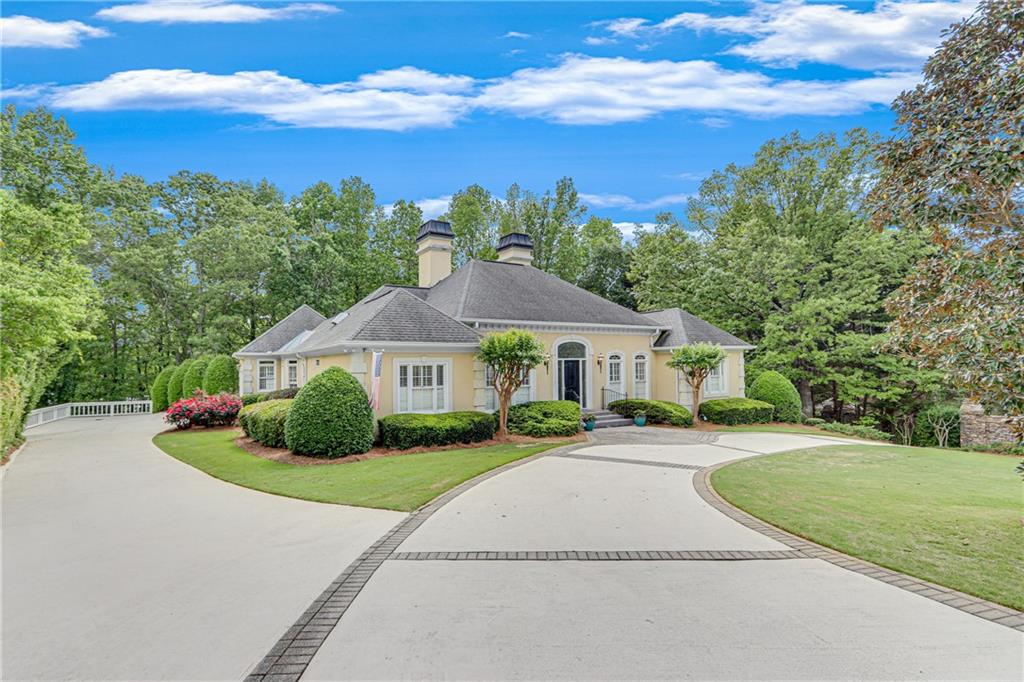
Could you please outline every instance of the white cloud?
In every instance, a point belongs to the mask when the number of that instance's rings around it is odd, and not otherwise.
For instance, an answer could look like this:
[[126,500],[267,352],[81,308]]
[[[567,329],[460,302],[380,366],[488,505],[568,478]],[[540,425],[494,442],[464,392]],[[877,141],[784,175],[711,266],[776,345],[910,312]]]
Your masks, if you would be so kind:
[[525,33],[516,31],[509,31],[501,37],[503,38],[510,39],[529,39],[533,35]]
[[604,46],[618,43],[614,38],[595,36],[586,36],[583,41],[587,46]]
[[942,29],[972,13],[979,0],[881,0],[869,11],[858,11],[839,4],[809,4],[802,0],[786,0],[779,2],[756,1],[748,14],[717,16],[702,13],[682,13],[656,23],[640,18],[624,18],[603,22],[601,26],[614,37],[638,39],[667,34],[681,28],[751,37],[754,41],[731,47],[726,51],[761,63],[779,66],[794,66],[803,62],[825,63],[866,70],[918,68],[940,42]]
[[483,110],[577,126],[638,121],[669,112],[696,112],[706,114],[703,125],[722,125],[721,116],[729,114],[763,118],[795,114],[832,115],[855,113],[874,105],[889,104],[898,93],[916,84],[917,74],[893,73],[842,81],[777,80],[758,72],[732,71],[710,61],[652,61],[567,55],[552,67],[519,69],[506,76],[479,82],[465,75],[437,74],[410,66],[363,75],[353,81],[319,84],[288,77],[274,71],[243,71],[230,74],[214,74],[183,69],[148,69],[117,72],[99,81],[68,85],[25,85],[5,91],[6,97],[35,100],[56,108],[84,111],[131,110],[197,110],[260,116],[264,123],[302,127],[402,130],[426,127],[448,127],[472,111]]
[[564,124],[606,124],[642,120],[668,111],[728,112],[758,117],[769,117],[793,114],[835,115],[856,113],[876,104],[889,104],[894,97],[917,82],[917,74],[893,73],[858,80],[840,81],[778,80],[757,72],[733,71],[709,61],[648,61],[568,55],[555,67],[521,69],[486,86],[477,100],[479,106],[520,116],[542,118]]
[[79,48],[82,38],[94,38],[107,37],[111,35],[107,30],[75,21],[51,22],[37,18],[20,15],[0,18],[0,44],[7,48],[22,47],[55,48]]
[[633,239],[638,231],[645,231],[653,229],[656,225],[656,223],[646,222],[616,222],[612,225],[619,230],[627,239]]
[[173,70],[148,69],[115,73],[100,81],[78,85],[50,87],[36,96],[49,106],[79,111],[188,109],[259,115],[274,123],[299,127],[401,130],[424,127],[444,127],[452,125],[468,108],[464,97],[442,93],[421,93],[361,87],[358,82],[318,85],[283,76],[274,71],[237,72],[229,75],[218,75],[181,69]]
[[645,201],[640,201],[626,195],[614,194],[595,194],[579,193],[579,199],[591,207],[596,209],[615,208],[627,210],[643,211],[659,209],[671,206],[684,205],[692,196],[691,194],[681,193],[666,195]]
[[413,202],[422,210],[424,219],[432,219],[443,215],[448,209],[453,195],[445,195],[440,197],[420,199]]
[[729,127],[731,123],[728,119],[721,117],[704,117],[699,122],[707,127],[717,129]]
[[474,84],[474,79],[468,76],[456,75],[441,75],[410,66],[405,66],[396,69],[384,70],[360,76],[355,83],[360,87],[387,90],[405,90],[424,93],[452,93],[463,92],[471,88]]
[[293,3],[277,7],[268,7],[218,0],[148,0],[144,2],[118,5],[102,9],[96,13],[97,17],[112,21],[140,23],[251,23],[292,18],[317,14],[338,13],[340,9],[329,4],[312,2]]

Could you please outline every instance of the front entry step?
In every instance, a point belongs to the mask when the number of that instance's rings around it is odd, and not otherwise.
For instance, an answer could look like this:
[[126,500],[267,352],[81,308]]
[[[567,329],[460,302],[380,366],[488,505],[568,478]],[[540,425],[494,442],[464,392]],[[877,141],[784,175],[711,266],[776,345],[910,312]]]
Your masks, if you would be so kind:
[[606,428],[628,426],[633,424],[633,420],[622,416],[610,411],[604,410],[586,410],[583,414],[592,414],[595,418],[595,428]]

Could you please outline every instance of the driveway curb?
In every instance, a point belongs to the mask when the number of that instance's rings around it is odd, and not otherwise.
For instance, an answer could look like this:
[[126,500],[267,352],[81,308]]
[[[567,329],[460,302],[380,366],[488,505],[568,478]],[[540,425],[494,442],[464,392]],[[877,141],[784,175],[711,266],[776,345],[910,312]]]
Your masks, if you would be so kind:
[[[983,619],[1024,633],[1024,612],[883,567],[813,542],[772,525],[734,506],[723,498],[711,485],[710,478],[716,469],[753,457],[743,457],[704,468],[694,474],[693,483],[695,490],[702,499],[718,511],[744,526],[811,557],[821,559],[842,568],[891,585]],[[758,456],[779,453],[765,453]]]
[[594,445],[589,439],[538,453],[506,464],[483,473],[456,486],[409,515],[368,548],[343,571],[312,603],[245,678],[246,682],[297,682],[322,645],[356,597],[385,560],[391,558],[401,543],[437,511],[462,493],[487,480],[509,470],[551,455],[563,454]]
[[7,473],[13,465],[16,458],[26,447],[28,444],[28,439],[26,438],[9,456],[5,464],[0,469],[0,480],[1,482]]

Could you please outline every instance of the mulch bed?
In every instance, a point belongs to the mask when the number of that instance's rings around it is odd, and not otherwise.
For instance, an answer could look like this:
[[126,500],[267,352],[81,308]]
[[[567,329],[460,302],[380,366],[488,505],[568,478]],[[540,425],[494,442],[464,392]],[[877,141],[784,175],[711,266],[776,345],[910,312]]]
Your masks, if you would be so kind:
[[420,447],[403,450],[376,447],[365,453],[345,456],[333,459],[298,455],[285,448],[276,448],[265,446],[246,436],[241,435],[233,441],[238,447],[255,456],[268,460],[300,466],[308,466],[342,464],[384,457],[390,457],[423,453],[486,447],[498,445],[519,444],[523,447],[540,444],[572,441],[586,441],[586,436],[582,432],[573,437],[547,438],[534,438],[523,436],[511,435],[505,440],[492,439],[468,444],[457,444],[435,447]]

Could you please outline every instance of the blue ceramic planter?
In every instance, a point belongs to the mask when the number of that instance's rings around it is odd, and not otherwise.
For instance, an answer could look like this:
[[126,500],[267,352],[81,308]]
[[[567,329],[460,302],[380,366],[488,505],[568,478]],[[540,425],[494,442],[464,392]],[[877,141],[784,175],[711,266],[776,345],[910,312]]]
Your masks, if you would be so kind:
[[634,424],[641,427],[646,425],[647,421],[647,416],[635,416],[634,419]]

